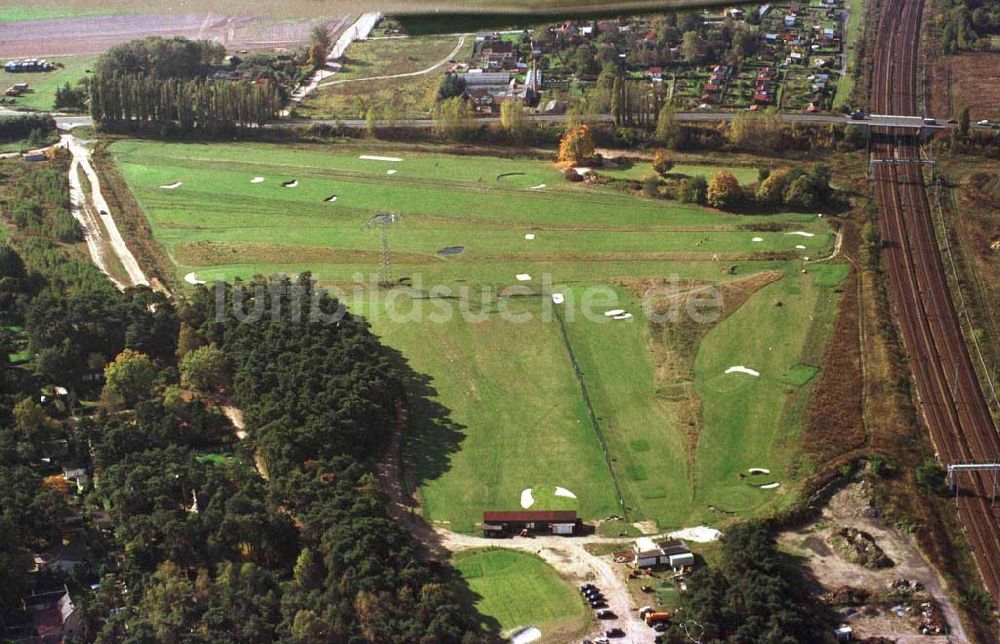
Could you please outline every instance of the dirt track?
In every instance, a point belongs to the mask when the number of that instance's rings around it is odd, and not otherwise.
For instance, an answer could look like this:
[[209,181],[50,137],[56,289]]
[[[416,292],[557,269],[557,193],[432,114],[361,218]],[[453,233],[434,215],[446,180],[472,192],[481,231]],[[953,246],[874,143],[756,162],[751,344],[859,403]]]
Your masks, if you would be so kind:
[[129,15],[73,18],[0,23],[0,58],[69,56],[74,55],[96,55],[115,45],[129,40],[151,36],[181,36],[193,39],[205,39],[220,42],[230,50],[255,49],[294,48],[307,42],[311,30],[318,24],[327,24],[335,40],[351,22],[349,17],[305,20],[279,20],[256,17],[207,14],[187,14],[183,15]]

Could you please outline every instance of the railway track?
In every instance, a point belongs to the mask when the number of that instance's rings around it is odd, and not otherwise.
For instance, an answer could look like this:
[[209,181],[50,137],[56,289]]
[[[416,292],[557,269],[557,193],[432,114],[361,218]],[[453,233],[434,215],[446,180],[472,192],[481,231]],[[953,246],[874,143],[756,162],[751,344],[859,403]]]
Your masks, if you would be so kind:
[[[924,182],[918,135],[876,127],[873,132],[872,158],[897,160],[892,164],[876,164],[873,170],[880,228],[890,281],[893,307],[898,318],[915,381],[919,407],[942,463],[997,462],[1000,457],[1000,439],[971,361],[948,288],[936,238]],[[883,0],[876,39],[870,106],[873,113],[917,116],[918,56],[921,15],[925,0]],[[963,476],[957,501],[960,519],[967,532],[978,567],[996,605],[1000,605],[1000,508],[991,505],[992,476],[978,473]]]

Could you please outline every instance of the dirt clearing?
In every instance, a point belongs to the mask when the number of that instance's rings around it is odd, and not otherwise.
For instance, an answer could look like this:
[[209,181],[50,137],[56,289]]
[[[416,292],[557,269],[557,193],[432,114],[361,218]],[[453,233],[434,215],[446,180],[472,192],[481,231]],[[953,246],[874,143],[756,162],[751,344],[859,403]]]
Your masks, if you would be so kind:
[[973,123],[981,119],[1000,120],[1000,52],[971,52],[940,57],[929,71],[930,80],[928,100],[931,114],[940,119],[956,118],[962,107],[969,106],[970,119]]

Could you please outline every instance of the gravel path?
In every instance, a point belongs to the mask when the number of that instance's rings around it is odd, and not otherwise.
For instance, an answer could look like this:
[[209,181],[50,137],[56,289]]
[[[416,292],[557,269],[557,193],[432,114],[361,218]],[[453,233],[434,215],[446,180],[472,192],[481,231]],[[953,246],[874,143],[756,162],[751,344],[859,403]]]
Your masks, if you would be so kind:
[[[87,199],[83,192],[77,172],[78,168],[83,170],[91,186],[89,201],[103,225],[103,230],[107,232],[107,241],[128,275],[130,284],[148,286],[149,282],[136,259],[127,246],[113,218],[110,214],[110,209],[101,191],[100,181],[90,162],[90,151],[71,134],[63,134],[60,141],[71,153],[73,157],[69,174],[72,198],[74,191],[77,199],[83,196],[83,202],[77,202],[74,209],[82,213],[87,210]],[[88,240],[87,244],[96,265],[107,274],[106,266],[100,256],[98,239],[102,233],[101,227],[90,224],[81,219]]]

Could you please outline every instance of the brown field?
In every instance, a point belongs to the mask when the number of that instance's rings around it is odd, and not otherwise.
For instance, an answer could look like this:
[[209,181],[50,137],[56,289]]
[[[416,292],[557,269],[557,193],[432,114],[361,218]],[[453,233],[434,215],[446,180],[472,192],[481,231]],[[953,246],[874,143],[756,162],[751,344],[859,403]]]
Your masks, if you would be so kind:
[[1000,120],[1000,52],[972,52],[938,57],[930,72],[929,108],[931,114],[939,118],[956,117],[963,106],[969,106],[972,123],[981,119]]
[[45,57],[99,54],[112,46],[133,39],[156,35],[165,37],[174,36],[218,41],[231,50],[293,48],[306,44],[312,27],[325,22],[336,36],[351,23],[352,18],[346,17],[277,20],[251,16],[233,17],[202,13],[192,13],[180,15],[125,15],[0,22],[0,58]]

